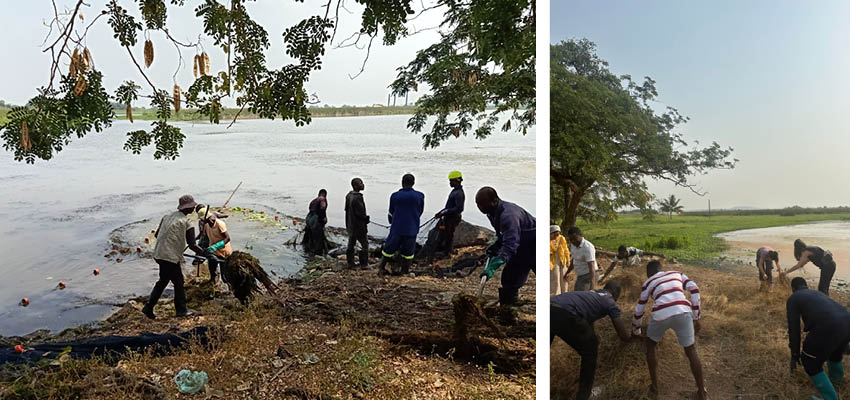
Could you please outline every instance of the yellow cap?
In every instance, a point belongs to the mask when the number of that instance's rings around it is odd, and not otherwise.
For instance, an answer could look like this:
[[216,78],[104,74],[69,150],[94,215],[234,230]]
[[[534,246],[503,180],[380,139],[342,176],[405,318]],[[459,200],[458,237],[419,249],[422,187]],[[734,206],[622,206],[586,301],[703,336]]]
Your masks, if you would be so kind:
[[456,171],[451,171],[448,175],[448,179],[453,179],[462,178],[462,175],[460,171],[454,170]]

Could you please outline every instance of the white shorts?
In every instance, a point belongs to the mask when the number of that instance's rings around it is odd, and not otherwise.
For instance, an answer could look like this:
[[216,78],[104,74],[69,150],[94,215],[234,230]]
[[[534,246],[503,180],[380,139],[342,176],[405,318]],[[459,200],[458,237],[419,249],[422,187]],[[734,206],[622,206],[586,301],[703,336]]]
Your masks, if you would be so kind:
[[678,314],[661,321],[651,320],[647,329],[647,336],[656,343],[659,343],[668,329],[673,329],[680,345],[684,347],[689,347],[695,343],[695,336],[693,322],[693,316],[691,312]]

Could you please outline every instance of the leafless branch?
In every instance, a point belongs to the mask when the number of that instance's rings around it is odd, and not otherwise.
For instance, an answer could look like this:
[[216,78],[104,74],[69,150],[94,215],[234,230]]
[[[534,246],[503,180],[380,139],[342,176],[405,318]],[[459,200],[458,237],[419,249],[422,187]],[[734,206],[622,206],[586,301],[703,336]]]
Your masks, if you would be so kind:
[[349,75],[350,79],[353,80],[357,78],[359,76],[365,71],[365,67],[370,55],[371,47],[374,40],[377,35],[378,34],[373,34],[370,38],[367,49],[367,52],[362,64],[359,72],[353,76]]
[[239,111],[236,114],[231,122],[228,126],[227,129],[229,129],[235,122],[241,113],[244,109],[245,108],[245,104],[243,104]]
[[[72,33],[76,17],[81,6],[85,4],[83,0],[78,0],[70,16],[70,20],[54,43],[42,51],[45,52],[50,51],[52,56],[56,54],[55,47],[64,37],[64,41],[59,49],[59,56],[53,58],[50,71],[50,79],[48,88],[52,88],[57,71],[58,71],[61,57],[66,48]],[[60,21],[58,11],[55,15],[57,23]],[[54,2],[54,9],[56,12],[55,4]]]
[[332,45],[333,41],[334,41],[339,23],[339,14],[340,6],[342,2],[342,0],[338,0],[337,3],[336,12],[335,10],[334,25],[333,32],[329,43]]
[[130,47],[128,46],[124,46],[127,50],[130,57],[138,69],[140,73],[151,87],[154,93],[158,92],[156,87],[150,80],[144,72],[140,65],[135,58]]

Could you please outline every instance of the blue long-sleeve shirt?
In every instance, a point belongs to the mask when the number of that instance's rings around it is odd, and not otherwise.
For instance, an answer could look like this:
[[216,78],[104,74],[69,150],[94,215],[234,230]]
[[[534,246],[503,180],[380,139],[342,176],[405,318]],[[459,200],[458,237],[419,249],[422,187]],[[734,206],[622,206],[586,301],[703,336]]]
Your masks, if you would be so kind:
[[515,204],[502,200],[496,210],[491,214],[487,215],[495,231],[501,242],[501,247],[498,256],[502,257],[506,263],[510,263],[511,259],[519,253],[524,257],[529,257],[534,258],[534,250],[536,223],[536,218],[522,208]]
[[461,215],[464,210],[465,194],[462,187],[455,187],[450,193],[445,206],[441,213],[442,215],[447,216],[457,216]]
[[390,235],[415,236],[419,233],[420,218],[424,210],[424,194],[411,188],[403,188],[391,195],[390,200],[388,218],[390,225]]

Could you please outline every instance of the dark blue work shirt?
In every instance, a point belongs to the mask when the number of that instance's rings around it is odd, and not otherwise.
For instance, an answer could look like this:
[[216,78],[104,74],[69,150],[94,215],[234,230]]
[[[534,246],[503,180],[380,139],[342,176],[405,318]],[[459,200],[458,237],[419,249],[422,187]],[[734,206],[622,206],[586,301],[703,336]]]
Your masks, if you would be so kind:
[[411,188],[403,188],[391,195],[389,207],[388,220],[391,225],[389,235],[415,236],[419,233],[420,217],[424,210],[424,194]]
[[530,260],[533,262],[535,255],[535,242],[536,220],[532,215],[522,208],[513,203],[502,200],[494,213],[486,215],[489,220],[501,242],[501,247],[498,256],[502,257],[508,265],[514,256],[519,255],[525,261]]
[[447,216],[460,216],[464,210],[465,194],[462,187],[455,187],[450,193],[446,203],[445,208],[441,211],[442,215]]
[[550,297],[550,302],[572,314],[581,317],[591,324],[597,320],[609,316],[614,319],[620,318],[621,311],[614,300],[612,295],[607,290],[592,290],[588,291],[577,291],[569,292]]

